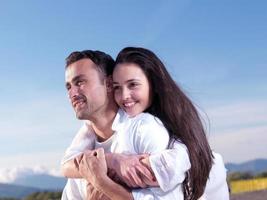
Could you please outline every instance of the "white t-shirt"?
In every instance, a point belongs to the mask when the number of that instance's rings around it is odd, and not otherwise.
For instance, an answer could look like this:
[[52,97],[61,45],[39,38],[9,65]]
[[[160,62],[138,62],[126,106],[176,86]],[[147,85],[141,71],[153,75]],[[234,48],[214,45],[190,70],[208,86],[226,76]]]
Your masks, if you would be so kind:
[[[71,145],[67,150],[62,160],[62,164],[72,159],[88,149],[92,149],[101,147],[105,149],[106,152],[133,154],[149,153],[153,155],[160,154],[165,148],[166,150],[169,140],[169,136],[167,131],[159,119],[147,113],[141,113],[135,117],[129,118],[125,111],[119,110],[113,123],[112,128],[115,132],[113,136],[103,143],[96,142],[96,138],[91,128],[86,124],[78,133],[75,137]],[[131,191],[135,200],[171,200],[175,199],[179,200],[183,200],[182,184],[181,184],[185,177],[185,172],[190,168],[190,164],[186,149],[184,145],[180,143],[177,143],[177,148],[184,152],[184,156],[178,159],[183,159],[183,167],[184,173],[175,174],[179,177],[180,182],[174,183],[175,186],[167,191],[165,191],[160,187],[154,187],[143,189],[135,189]],[[63,200],[70,199],[85,199],[86,195],[85,187],[87,183],[82,179],[69,179],[64,189],[62,197]],[[158,173],[160,177],[160,172]]]

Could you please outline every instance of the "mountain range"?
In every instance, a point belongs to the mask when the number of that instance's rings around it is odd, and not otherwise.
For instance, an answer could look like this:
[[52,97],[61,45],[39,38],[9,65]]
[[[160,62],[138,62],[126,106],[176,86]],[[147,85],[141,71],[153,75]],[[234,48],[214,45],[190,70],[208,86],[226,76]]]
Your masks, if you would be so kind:
[[19,198],[19,199],[24,197],[35,192],[37,192],[41,191],[40,189],[32,187],[20,186],[22,185],[6,184],[0,183],[0,199],[1,197],[10,198]]
[[235,163],[226,163],[225,165],[229,173],[230,172],[250,172],[254,174],[260,173],[266,171],[267,171],[267,159],[254,159],[256,160],[252,160],[245,162],[237,164]]
[[26,196],[35,192],[46,191],[62,191],[66,183],[66,179],[62,177],[59,177],[46,174],[39,174],[31,175],[33,174],[26,176],[20,176],[18,177],[10,183],[0,183],[0,197],[18,198],[20,199]]
[[16,178],[13,182],[14,184],[19,185],[30,187],[33,187],[45,190],[63,190],[64,187],[66,183],[66,179],[62,177],[58,177],[46,174],[35,174],[37,175],[32,175],[20,177]]

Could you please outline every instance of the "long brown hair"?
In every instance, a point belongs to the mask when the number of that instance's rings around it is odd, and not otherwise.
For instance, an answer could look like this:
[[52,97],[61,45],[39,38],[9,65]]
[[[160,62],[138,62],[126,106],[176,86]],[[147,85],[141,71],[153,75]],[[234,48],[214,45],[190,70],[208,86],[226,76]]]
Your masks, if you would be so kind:
[[162,62],[154,53],[147,49],[134,47],[127,47],[120,51],[116,59],[116,64],[123,63],[133,63],[138,65],[144,71],[150,82],[152,89],[153,96],[151,106],[144,112],[149,112],[161,120],[168,131],[171,138],[180,141],[185,144],[188,150],[191,166],[191,167],[183,183],[183,188],[184,198],[190,200],[196,200],[201,197],[204,191],[212,164],[212,153],[206,137],[202,122],[194,105],[172,78]]

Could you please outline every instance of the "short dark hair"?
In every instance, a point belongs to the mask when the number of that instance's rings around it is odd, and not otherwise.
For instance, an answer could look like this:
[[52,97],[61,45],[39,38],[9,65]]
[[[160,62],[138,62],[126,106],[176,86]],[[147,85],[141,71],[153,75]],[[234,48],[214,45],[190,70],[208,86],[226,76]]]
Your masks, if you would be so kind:
[[113,75],[112,74],[115,64],[114,59],[109,55],[101,51],[95,50],[97,51],[91,50],[85,50],[81,51],[75,51],[70,54],[65,60],[66,60],[66,68],[73,63],[82,59],[89,59],[93,61],[97,67],[98,70],[103,73],[104,77],[105,76]]

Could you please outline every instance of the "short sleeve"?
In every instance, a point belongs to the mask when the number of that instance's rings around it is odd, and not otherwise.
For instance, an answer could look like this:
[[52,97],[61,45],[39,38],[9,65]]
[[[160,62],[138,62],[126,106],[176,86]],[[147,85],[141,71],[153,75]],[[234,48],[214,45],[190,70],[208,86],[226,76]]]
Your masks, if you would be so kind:
[[76,157],[86,150],[92,150],[94,147],[95,135],[93,134],[91,129],[89,125],[85,123],[80,129],[77,133],[73,140],[71,144],[67,149],[61,161],[61,164],[63,164],[72,159]]

